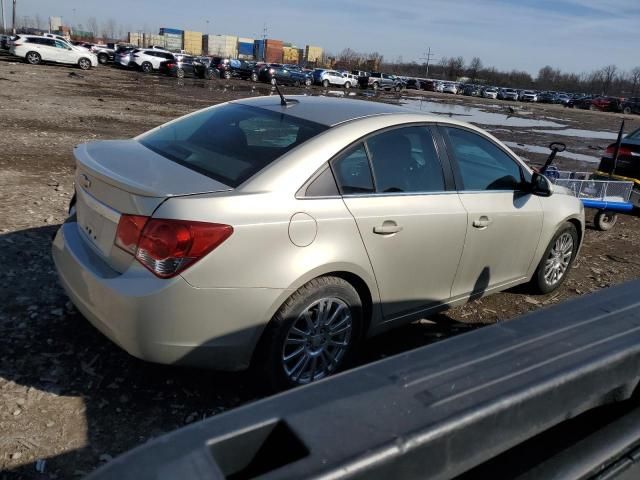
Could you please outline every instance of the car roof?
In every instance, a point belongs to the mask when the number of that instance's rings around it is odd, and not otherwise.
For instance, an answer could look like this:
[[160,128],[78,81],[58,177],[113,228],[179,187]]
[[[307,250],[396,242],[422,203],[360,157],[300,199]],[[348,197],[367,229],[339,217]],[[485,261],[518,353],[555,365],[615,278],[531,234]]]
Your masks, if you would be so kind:
[[[321,96],[285,95],[285,98],[297,101],[286,106],[286,114],[299,118],[328,126],[332,126],[359,118],[385,114],[406,114],[411,112],[399,106],[364,100],[325,97]],[[283,108],[277,95],[237,100],[233,102],[245,105],[253,106],[276,112],[283,113]]]

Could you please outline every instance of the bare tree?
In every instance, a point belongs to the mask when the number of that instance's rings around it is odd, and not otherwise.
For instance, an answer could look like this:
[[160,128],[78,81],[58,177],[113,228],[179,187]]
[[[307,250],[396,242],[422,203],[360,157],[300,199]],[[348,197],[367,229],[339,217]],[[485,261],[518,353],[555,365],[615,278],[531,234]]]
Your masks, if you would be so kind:
[[40,29],[41,30],[46,29],[46,26],[43,21],[39,14],[36,14],[35,17],[35,22],[36,28]]
[[88,18],[86,23],[88,31],[92,34],[92,37],[96,37],[98,34],[98,23],[95,17],[92,17]]
[[464,69],[464,61],[463,57],[459,56],[457,57],[453,57],[449,58],[446,66],[447,70],[447,77],[452,80],[456,80],[460,75]]
[[611,86],[613,82],[616,77],[617,67],[614,65],[609,65],[602,68],[601,73],[602,71],[602,94],[607,95]]
[[113,18],[109,18],[106,22],[105,27],[106,37],[111,40],[115,39],[117,27],[115,20]]
[[468,67],[468,75],[470,78],[470,82],[474,83],[477,77],[481,69],[482,71],[483,65],[481,59],[478,57],[473,57]]
[[631,83],[631,88],[632,96],[636,97],[636,92],[638,87],[640,84],[640,66],[638,66],[631,70],[630,74],[629,75],[629,79]]

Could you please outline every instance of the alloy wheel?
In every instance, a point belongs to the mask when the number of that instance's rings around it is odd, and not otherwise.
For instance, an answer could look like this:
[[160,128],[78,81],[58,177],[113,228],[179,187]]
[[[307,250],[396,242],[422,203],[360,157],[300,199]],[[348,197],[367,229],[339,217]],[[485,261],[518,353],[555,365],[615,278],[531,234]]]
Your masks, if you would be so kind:
[[566,232],[557,238],[546,260],[544,268],[544,278],[546,283],[551,286],[557,284],[565,275],[571,261],[573,252],[574,242],[573,238],[570,233]]
[[40,63],[41,58],[39,54],[35,52],[29,52],[27,56],[27,59],[28,63],[35,65]]
[[347,304],[341,299],[332,297],[321,299],[311,304],[300,314],[287,333],[282,350],[281,363],[286,375],[293,384],[305,384],[326,377],[332,373],[339,367],[350,347],[353,333],[353,319],[351,311]]

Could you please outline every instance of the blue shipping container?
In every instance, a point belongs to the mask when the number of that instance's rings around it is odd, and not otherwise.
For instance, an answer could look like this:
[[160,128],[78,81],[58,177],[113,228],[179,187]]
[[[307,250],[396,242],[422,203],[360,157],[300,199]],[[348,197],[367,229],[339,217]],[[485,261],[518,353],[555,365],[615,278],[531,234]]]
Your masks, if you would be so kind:
[[253,54],[255,58],[255,59],[259,61],[264,59],[264,41],[262,40],[255,40],[254,43],[254,47]]
[[183,30],[177,29],[167,28],[163,27],[161,28],[160,29],[160,35],[162,35],[168,33],[168,34],[181,35],[183,34]]
[[238,54],[243,55],[253,55],[254,53],[254,44],[252,43],[247,43],[239,42],[238,45]]

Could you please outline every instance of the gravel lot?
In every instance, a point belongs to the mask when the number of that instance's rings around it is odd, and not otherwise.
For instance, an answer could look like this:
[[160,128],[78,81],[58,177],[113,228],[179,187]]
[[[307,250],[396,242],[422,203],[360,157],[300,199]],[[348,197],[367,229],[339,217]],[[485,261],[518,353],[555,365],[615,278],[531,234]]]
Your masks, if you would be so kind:
[[[81,476],[120,453],[155,436],[260,397],[247,374],[229,374],[148,364],[130,357],[93,329],[73,308],[58,285],[50,256],[50,240],[63,218],[72,192],[72,149],[75,144],[96,139],[130,137],[188,112],[227,100],[271,93],[271,87],[242,81],[175,80],[104,67],[87,72],[61,66],[30,66],[0,54],[0,261],[3,273],[0,277],[0,472],[0,478],[72,478]],[[357,362],[364,363],[486,324],[506,320],[519,314],[640,276],[640,219],[626,215],[610,233],[588,230],[580,258],[563,288],[548,296],[531,296],[524,289],[498,294],[405,327],[367,342]],[[563,109],[555,105],[514,105],[516,118],[553,119],[573,128],[613,132],[619,125],[620,115]],[[566,141],[571,151],[597,156],[609,141],[554,135],[518,127],[495,125],[488,128],[502,140],[542,146],[553,140]],[[366,99],[402,103],[409,97],[465,105],[488,112],[505,111],[505,103],[427,93],[406,92],[371,96]],[[527,158],[540,164],[543,154],[526,154]],[[640,126],[637,117],[630,119],[626,130]],[[308,93],[323,94],[323,90],[314,88]],[[566,160],[564,166],[581,167]]]

